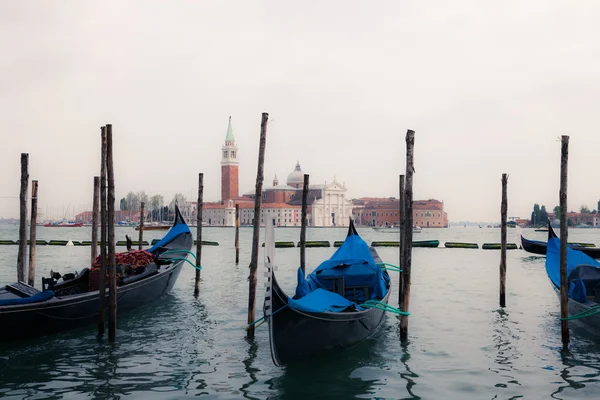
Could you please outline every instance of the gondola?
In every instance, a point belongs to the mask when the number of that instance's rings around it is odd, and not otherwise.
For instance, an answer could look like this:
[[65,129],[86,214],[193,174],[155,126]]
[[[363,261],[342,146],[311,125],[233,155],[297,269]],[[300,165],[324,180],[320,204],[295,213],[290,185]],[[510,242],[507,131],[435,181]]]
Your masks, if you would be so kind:
[[[43,286],[42,292],[23,282],[7,285],[0,289],[0,341],[6,341],[43,336],[80,327],[97,322],[99,310],[99,292],[97,288],[100,278],[98,269],[83,268],[79,273],[67,273],[63,275],[51,271],[51,278],[42,278]],[[161,240],[145,252],[117,253],[118,259],[126,260],[130,258],[139,260],[144,256],[147,262],[138,265],[133,261],[117,266],[118,283],[117,292],[117,311],[119,315],[155,301],[170,291],[175,283],[193,243],[192,233],[176,207],[176,217],[172,227]],[[105,293],[105,303],[108,309],[108,287]]]
[[[567,248],[567,276],[569,292],[568,311],[570,317],[577,316],[580,317],[573,320],[582,325],[593,333],[600,335],[600,262],[578,250]],[[560,299],[560,240],[554,235],[548,242],[545,267],[553,287]]]
[[[523,249],[528,252],[542,255],[546,255],[547,242],[526,239],[522,234],[521,239]],[[581,251],[587,255],[591,257],[596,259],[600,259],[600,248],[595,247],[583,246],[579,244],[575,243],[569,243],[568,246],[575,250]],[[549,238],[556,238],[556,235],[553,230],[549,227],[548,234]]]
[[374,334],[383,322],[385,315],[384,307],[368,308],[363,303],[367,301],[380,301],[382,305],[387,305],[390,289],[390,279],[388,273],[380,266],[381,260],[376,251],[368,246],[357,233],[351,220],[347,236],[342,245],[329,260],[325,261],[305,278],[301,268],[298,269],[298,284],[295,296],[291,298],[286,295],[279,285],[274,272],[274,235],[272,225],[268,226],[265,239],[267,244],[265,265],[267,269],[267,287],[264,310],[269,327],[270,344],[272,359],[276,367],[303,360],[338,349],[344,349],[357,344]]

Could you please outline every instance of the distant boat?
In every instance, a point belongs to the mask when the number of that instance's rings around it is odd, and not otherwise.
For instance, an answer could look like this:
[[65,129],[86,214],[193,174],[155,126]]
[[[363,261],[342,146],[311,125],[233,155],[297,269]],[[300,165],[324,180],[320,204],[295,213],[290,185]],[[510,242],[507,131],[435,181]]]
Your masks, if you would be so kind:
[[[378,232],[391,233],[399,233],[400,231],[400,227],[394,226],[389,226],[387,227],[373,227],[374,230]],[[421,227],[415,225],[414,227],[413,225],[413,233],[419,233],[423,230],[422,229]]]
[[74,223],[69,222],[65,223],[61,223],[52,222],[44,224],[44,227],[82,227],[83,225],[83,223],[82,222]]
[[535,229],[535,232],[548,232],[548,229],[546,228],[538,228],[540,229]]
[[[167,230],[171,228],[171,226],[165,225],[147,225],[149,226],[144,225],[143,229],[144,231],[151,230]],[[139,231],[141,227],[137,226],[135,228],[136,231]]]

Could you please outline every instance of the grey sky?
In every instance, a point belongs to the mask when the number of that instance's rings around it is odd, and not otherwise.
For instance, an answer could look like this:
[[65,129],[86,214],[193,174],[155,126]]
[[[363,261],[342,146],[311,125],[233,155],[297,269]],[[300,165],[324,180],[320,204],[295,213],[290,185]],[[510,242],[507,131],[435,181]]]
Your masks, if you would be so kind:
[[168,200],[177,192],[196,197],[198,172],[205,172],[205,201],[220,199],[220,150],[231,114],[240,158],[240,192],[253,191],[256,170],[260,115],[263,110],[270,113],[264,181],[269,186],[275,173],[283,181],[298,159],[315,184],[336,179],[347,184],[349,196],[397,196],[398,176],[405,168],[405,129],[416,130],[414,199],[436,198],[444,201],[450,220],[499,220],[500,174],[509,173],[509,216],[528,217],[535,201],[552,209],[558,202],[561,134],[570,134],[569,203],[573,210],[584,204],[595,210],[600,194],[596,180],[598,171],[600,71],[600,3],[592,1],[416,2],[390,1],[102,1],[0,1],[0,138],[0,217],[18,216],[18,197],[20,152],[30,153],[30,178],[40,180],[40,208],[82,207],[91,203],[93,176],[99,174],[100,125],[113,123],[117,199],[132,191],[145,190],[149,195],[160,193]]

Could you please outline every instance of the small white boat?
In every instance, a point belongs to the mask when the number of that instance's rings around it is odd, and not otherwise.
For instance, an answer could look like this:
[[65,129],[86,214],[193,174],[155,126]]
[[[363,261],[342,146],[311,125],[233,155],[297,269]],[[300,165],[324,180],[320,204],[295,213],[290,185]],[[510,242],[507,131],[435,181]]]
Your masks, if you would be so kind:
[[[396,226],[388,226],[386,227],[373,227],[374,230],[378,232],[391,233],[399,233],[400,231],[400,227]],[[421,227],[415,225],[414,227],[413,225],[413,233],[420,233],[422,229]]]

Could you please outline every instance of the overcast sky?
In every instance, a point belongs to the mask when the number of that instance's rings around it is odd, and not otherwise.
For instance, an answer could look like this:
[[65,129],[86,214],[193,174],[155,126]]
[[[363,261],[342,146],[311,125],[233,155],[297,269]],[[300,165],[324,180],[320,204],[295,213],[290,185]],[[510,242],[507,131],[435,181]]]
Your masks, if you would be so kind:
[[30,178],[40,180],[40,211],[81,210],[91,205],[93,178],[100,170],[100,125],[113,123],[117,200],[131,190],[163,195],[168,202],[176,192],[196,198],[198,173],[205,173],[205,201],[220,199],[220,156],[230,114],[239,151],[241,193],[254,190],[261,112],[270,113],[265,164],[265,186],[270,186],[275,173],[282,182],[298,160],[313,183],[345,182],[351,197],[398,195],[398,175],[405,171],[405,130],[416,130],[414,199],[443,199],[450,220],[495,221],[500,220],[501,173],[508,173],[509,216],[529,217],[535,201],[550,209],[559,203],[560,134],[571,136],[569,167],[569,208],[578,210],[582,203],[595,210],[600,194],[598,181],[600,145],[600,1],[456,1],[221,1],[38,1],[8,0],[0,2],[0,217],[18,217],[20,152],[30,153]]

